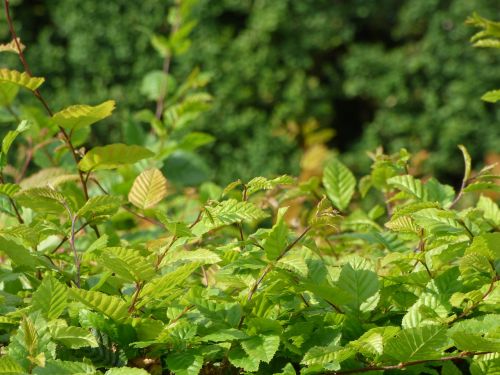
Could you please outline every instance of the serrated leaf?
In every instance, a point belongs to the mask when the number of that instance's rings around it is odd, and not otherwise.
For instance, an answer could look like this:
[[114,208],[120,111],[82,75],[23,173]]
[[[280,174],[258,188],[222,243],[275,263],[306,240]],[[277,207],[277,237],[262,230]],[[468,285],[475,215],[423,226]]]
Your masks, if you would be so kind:
[[9,375],[21,375],[26,374],[24,370],[21,365],[18,364],[15,360],[10,357],[6,355],[2,355],[0,358],[0,374]]
[[378,292],[379,288],[379,281],[376,273],[370,269],[364,261],[360,260],[354,262],[348,263],[343,266],[336,286],[350,295],[350,302],[345,305],[356,311],[360,310],[363,303]]
[[106,249],[102,252],[101,259],[102,264],[121,277],[131,282],[149,281],[157,275],[153,267],[145,257],[141,256],[137,250],[115,247]]
[[4,184],[0,184],[0,194],[4,195],[8,197],[13,197],[15,193],[19,191],[20,190],[20,186],[16,184],[8,183]]
[[260,361],[254,357],[248,354],[239,346],[232,348],[229,352],[228,359],[235,367],[244,369],[246,371],[258,371]]
[[78,327],[57,326],[53,329],[51,329],[51,334],[54,340],[60,342],[65,346],[72,349],[76,349],[84,347],[98,347],[98,344],[94,335],[84,328]]
[[38,77],[32,77],[28,74],[24,72],[20,73],[20,72],[14,70],[4,69],[0,69],[0,84],[3,82],[7,82],[12,83],[30,90],[33,91],[35,90],[44,82],[44,78]]
[[326,367],[330,370],[336,370],[340,369],[340,363],[345,360],[351,357],[355,354],[354,350],[350,348],[343,348],[332,345],[328,347],[323,347],[315,346],[308,350],[302,359],[301,363],[305,364],[309,366],[317,365],[321,365],[323,368]]
[[75,130],[89,126],[111,115],[115,107],[115,101],[110,100],[95,106],[83,105],[74,105],[66,108],[61,111],[56,113],[52,116],[52,120],[58,125],[66,129]]
[[239,202],[234,199],[228,199],[230,200],[223,201],[212,207],[208,206],[206,207],[202,218],[199,223],[194,226],[192,231],[195,235],[200,235],[210,230],[226,225],[247,221],[253,221],[263,219],[269,215],[250,202]]
[[10,258],[12,262],[19,266],[25,266],[33,270],[35,269],[39,262],[26,248],[18,244],[17,243],[2,236],[0,236],[0,251],[3,251]]
[[478,318],[465,320],[457,323],[448,331],[448,335],[452,338],[457,348],[464,351],[477,351],[500,352],[500,315],[495,314],[491,314]]
[[20,88],[19,86],[13,83],[5,82],[0,82],[0,105],[3,106],[7,106],[11,104],[14,100],[18,93]]
[[496,226],[500,227],[500,208],[491,198],[487,197],[481,195],[479,199],[477,204],[477,208],[483,211],[483,214],[486,219],[490,221]]
[[137,207],[143,209],[151,208],[161,201],[167,194],[167,181],[159,169],[154,168],[142,172],[135,180],[128,195],[128,200]]
[[143,147],[135,145],[112,144],[101,147],[96,147],[87,152],[78,165],[81,170],[86,172],[98,170],[112,169],[129,164],[133,164],[141,160],[154,156],[154,153]]
[[288,185],[293,183],[295,181],[291,176],[283,175],[278,177],[271,180],[263,177],[256,177],[249,181],[246,185],[246,190],[248,196],[258,191],[263,190],[270,190],[280,185]]
[[434,235],[458,235],[463,234],[465,230],[458,220],[455,212],[436,209],[432,208],[428,208],[419,211],[411,215],[416,223],[419,227],[425,228],[428,233],[432,233]]
[[58,318],[67,306],[67,302],[68,292],[67,287],[52,276],[45,276],[38,288],[34,293],[32,299],[32,307],[34,311],[39,310],[49,319],[54,319]]
[[137,368],[125,367],[121,367],[117,368],[112,368],[108,370],[105,374],[106,375],[149,375],[149,374],[146,370]]
[[271,361],[279,347],[280,341],[279,336],[273,335],[260,335],[258,336],[254,336],[248,339],[241,342],[241,346],[246,353],[254,359],[268,363]]
[[416,179],[410,175],[404,175],[400,176],[395,176],[388,179],[387,182],[389,185],[395,187],[400,190],[412,195],[415,198],[419,200],[423,200],[424,194],[423,186],[420,180]]
[[20,38],[16,38],[16,40],[12,40],[8,43],[6,43],[0,44],[0,52],[9,52],[17,54],[19,54],[18,44],[22,52],[25,48],[25,45],[21,42]]
[[177,262],[195,262],[201,264],[214,264],[222,261],[222,259],[215,253],[207,249],[185,250],[182,248],[174,252],[169,252],[160,265],[163,267]]
[[23,207],[27,207],[41,214],[59,214],[66,212],[67,202],[63,194],[51,188],[47,187],[45,188],[32,188],[18,192],[14,197],[17,202]]
[[418,327],[401,330],[398,334],[388,341],[385,350],[385,354],[399,362],[403,362],[419,360],[430,360],[439,358],[443,355],[443,351],[449,346],[449,340],[446,334],[446,327],[438,325],[428,325],[426,326]]
[[177,352],[170,353],[167,357],[167,363],[168,367],[174,374],[179,375],[197,375],[201,369],[203,365],[203,357],[199,349],[190,349],[185,351],[176,353]]
[[66,182],[73,181],[79,181],[79,175],[75,173],[76,174],[68,174],[68,172],[62,168],[54,167],[49,168],[45,168],[25,178],[20,182],[20,186],[24,189],[39,187],[56,187],[61,184]]
[[90,291],[72,288],[70,291],[70,296],[86,305],[92,309],[97,311],[119,322],[127,319],[128,315],[128,306],[121,298],[94,291]]
[[38,367],[33,370],[33,375],[93,375],[98,373],[94,366],[88,363],[84,362],[78,362],[55,360],[48,360],[43,367]]
[[277,259],[286,247],[288,234],[289,231],[284,220],[284,216],[288,208],[289,207],[283,207],[279,209],[276,222],[272,228],[269,232],[264,242],[264,250],[268,259],[273,260]]
[[119,196],[105,195],[98,196],[92,197],[87,201],[85,203],[83,207],[81,207],[77,213],[77,216],[86,218],[88,222],[103,216],[109,216],[113,215],[117,211],[121,204],[121,199]]
[[292,252],[287,254],[276,263],[276,267],[288,270],[294,272],[299,275],[303,277],[307,277],[308,273],[308,268],[307,263],[303,256],[298,252]]
[[339,210],[345,210],[349,204],[354,192],[356,185],[356,181],[354,176],[350,170],[342,163],[336,159],[332,159],[326,166],[323,172],[323,183],[328,197]]

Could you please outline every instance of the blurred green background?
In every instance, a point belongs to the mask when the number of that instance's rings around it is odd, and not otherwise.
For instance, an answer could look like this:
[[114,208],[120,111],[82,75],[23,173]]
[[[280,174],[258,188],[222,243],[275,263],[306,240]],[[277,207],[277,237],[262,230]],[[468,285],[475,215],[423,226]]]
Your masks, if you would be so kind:
[[[481,162],[487,154],[500,152],[500,107],[480,101],[483,92],[500,86],[500,55],[497,51],[473,49],[468,40],[475,30],[463,24],[473,10],[488,18],[499,19],[500,0],[200,0],[191,11],[197,23],[190,37],[192,45],[187,52],[174,58],[170,71],[173,77],[185,78],[195,66],[212,76],[207,89],[214,97],[211,109],[193,121],[192,128],[214,135],[217,141],[200,148],[196,166],[220,183],[261,175],[270,176],[283,173],[299,174],[301,154],[310,146],[310,129],[331,148],[343,154],[344,161],[357,172],[366,169],[369,160],[362,153],[381,145],[390,153],[404,146],[411,151],[426,150],[422,170],[453,182],[460,178],[463,163],[456,144],[465,143],[476,161]],[[96,104],[107,99],[115,99],[118,104],[116,115],[104,125],[98,126],[90,142],[96,144],[123,140],[140,127],[147,129],[133,114],[142,108],[156,109],[141,91],[141,82],[148,72],[161,69],[163,61],[150,42],[152,33],[168,34],[167,11],[173,3],[163,0],[111,0],[12,0],[12,10],[19,35],[27,46],[26,54],[35,74],[48,78],[42,90],[57,111],[71,104]],[[9,39],[7,26],[2,18],[1,31],[4,42]],[[1,62],[22,69],[13,55],[11,60]]]

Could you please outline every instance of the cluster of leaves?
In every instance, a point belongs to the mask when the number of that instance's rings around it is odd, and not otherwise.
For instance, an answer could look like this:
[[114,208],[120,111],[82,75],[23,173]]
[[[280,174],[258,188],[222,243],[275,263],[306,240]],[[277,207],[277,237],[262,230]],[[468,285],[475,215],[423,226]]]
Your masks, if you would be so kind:
[[[0,152],[0,374],[80,374],[135,375],[171,373],[181,375],[254,373],[267,374],[342,374],[376,371],[441,374],[495,374],[500,370],[499,268],[500,264],[500,209],[494,197],[500,190],[491,166],[473,173],[467,148],[460,146],[466,168],[459,191],[432,178],[422,180],[411,174],[410,155],[405,150],[388,156],[380,148],[370,155],[373,162],[370,174],[358,180],[337,158],[328,159],[321,177],[307,177],[298,182],[286,175],[272,179],[257,177],[245,182],[237,181],[225,187],[205,183],[198,191],[176,189],[161,171],[166,158],[159,144],[167,144],[184,114],[174,103],[184,103],[185,96],[170,104],[160,84],[153,99],[163,111],[145,116],[154,125],[149,146],[115,144],[79,149],[91,127],[111,115],[116,104],[110,100],[98,105],[73,105],[53,114],[39,89],[44,80],[31,75],[21,44],[13,31],[13,42],[0,46],[0,51],[18,54],[27,71],[0,70],[0,103],[20,119],[17,127],[4,136]],[[15,106],[19,89],[33,93],[48,114],[28,117]],[[157,48],[168,61],[174,40],[182,46],[181,24],[168,38],[157,37]],[[44,159],[55,165],[25,176],[33,159]],[[15,158],[10,147],[16,143],[30,151]],[[180,5],[174,12],[174,21],[183,13]]]

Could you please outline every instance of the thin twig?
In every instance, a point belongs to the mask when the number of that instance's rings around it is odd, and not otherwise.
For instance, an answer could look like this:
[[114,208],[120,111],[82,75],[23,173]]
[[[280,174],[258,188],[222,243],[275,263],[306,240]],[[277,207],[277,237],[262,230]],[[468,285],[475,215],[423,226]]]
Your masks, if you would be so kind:
[[75,235],[76,233],[75,226],[77,218],[77,215],[72,215],[71,218],[71,233],[69,239],[70,246],[73,252],[74,257],[74,261],[76,270],[75,283],[78,288],[80,288],[80,273],[81,261],[76,249],[75,242]]
[[129,314],[132,314],[135,309],[135,306],[137,302],[138,298],[143,286],[144,286],[144,282],[139,282],[137,283],[136,284],[136,289],[134,294],[129,308],[128,311]]
[[495,287],[495,283],[500,279],[500,275],[495,275],[492,279],[488,289],[483,295],[479,301],[477,301],[469,307],[464,309],[461,314],[456,317],[451,323],[463,318],[468,315],[471,311],[478,307],[481,302],[483,302],[494,289]]
[[[16,216],[19,223],[23,225],[24,221],[20,213],[14,200],[10,197],[8,197],[8,199],[14,211]],[[5,184],[2,172],[0,170],[0,183]]]

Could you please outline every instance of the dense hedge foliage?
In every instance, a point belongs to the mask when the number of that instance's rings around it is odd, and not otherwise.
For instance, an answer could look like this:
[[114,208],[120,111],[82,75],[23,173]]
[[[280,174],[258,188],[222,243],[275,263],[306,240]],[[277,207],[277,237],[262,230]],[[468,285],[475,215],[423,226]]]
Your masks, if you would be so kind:
[[[147,134],[132,126],[123,126],[126,143],[106,143],[86,149],[91,131],[105,128],[117,105],[110,99],[96,105],[77,104],[56,112],[42,90],[46,79],[33,75],[9,14],[9,0],[4,0],[13,40],[0,46],[0,54],[20,58],[24,71],[0,68],[0,101],[8,127],[0,146],[0,374],[23,375],[272,374],[276,375],[382,373],[493,375],[500,371],[500,235],[499,178],[493,165],[474,171],[468,149],[461,144],[455,152],[463,167],[462,182],[458,190],[433,178],[419,178],[412,172],[419,169],[405,149],[387,155],[380,147],[370,154],[370,173],[358,179],[344,163],[323,149],[327,134],[312,120],[305,129],[307,145],[326,161],[318,167],[305,156],[299,179],[284,175],[271,179],[263,177],[235,181],[224,187],[207,181],[195,190],[184,186],[201,184],[203,168],[199,164],[198,148],[214,141],[212,137],[191,127],[213,100],[204,90],[211,77],[194,68],[184,80],[172,81],[166,70],[149,73],[141,83],[141,91],[157,108],[135,111],[134,118],[153,127]],[[168,17],[172,30],[166,37],[155,33],[152,44],[167,66],[189,48],[191,3],[177,3]],[[476,46],[500,48],[500,25],[473,14],[467,21],[480,29],[473,39]],[[483,95],[484,102],[499,102],[500,91],[494,88]],[[30,94],[34,104],[27,105],[24,94]]]
[[[196,121],[197,128],[216,136],[217,142],[202,152],[221,183],[237,178],[288,172],[298,173],[297,166],[299,147],[308,148],[303,133],[309,118],[315,118],[321,127],[337,132],[329,144],[349,154],[343,158],[359,172],[366,163],[359,165],[357,155],[380,144],[393,152],[403,146],[415,151],[427,150],[433,154],[426,165],[426,171],[458,177],[461,162],[454,156],[456,144],[468,141],[472,155],[478,162],[500,142],[498,122],[500,109],[477,100],[484,88],[498,86],[499,80],[492,66],[499,65],[498,55],[465,47],[472,31],[464,25],[464,19],[475,10],[484,15],[498,14],[500,6],[496,1],[431,0],[333,1],[274,1],[206,0],[196,3],[191,16],[198,22],[191,35],[191,50],[173,60],[172,73],[179,80],[184,80],[192,66],[196,66],[213,75],[208,90],[215,97],[211,111]],[[164,17],[169,4],[158,0],[128,1],[55,0],[35,2],[32,7],[20,0],[14,9],[23,39],[31,46],[27,51],[28,59],[37,62],[37,73],[50,78],[47,94],[57,109],[69,102],[97,103],[108,98],[117,99],[119,115],[96,138],[108,137],[111,142],[120,139],[125,124],[131,123],[130,108],[143,108],[146,101],[140,90],[142,77],[150,70],[161,69],[162,62],[149,43],[151,30],[163,34],[169,30]]]

